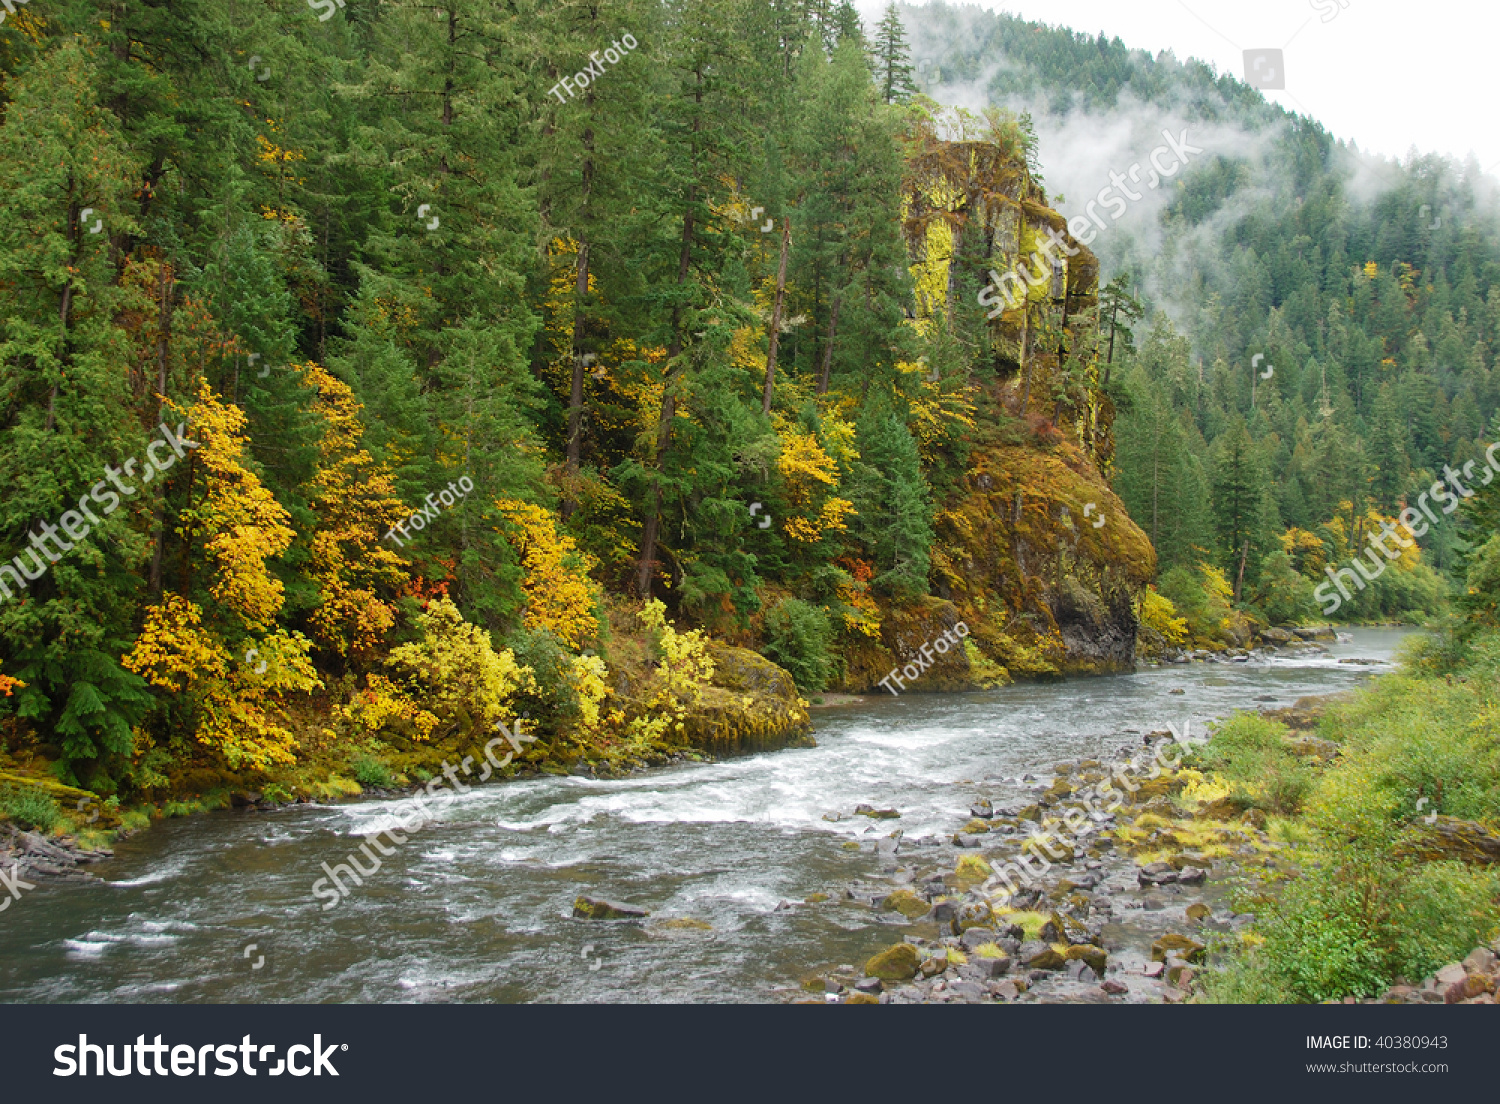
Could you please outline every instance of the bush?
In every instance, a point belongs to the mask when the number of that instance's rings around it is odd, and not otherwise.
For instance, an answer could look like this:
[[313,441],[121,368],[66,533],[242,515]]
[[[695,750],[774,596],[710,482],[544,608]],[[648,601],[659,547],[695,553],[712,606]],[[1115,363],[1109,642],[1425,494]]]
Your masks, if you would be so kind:
[[1230,782],[1232,798],[1242,806],[1257,806],[1269,812],[1283,815],[1297,812],[1312,790],[1315,780],[1311,766],[1290,751],[1284,738],[1288,731],[1284,725],[1251,713],[1239,713],[1225,722],[1195,755],[1194,762],[1205,769],[1217,772]]
[[1319,1002],[1349,995],[1368,996],[1379,994],[1388,984],[1385,957],[1358,915],[1357,903],[1349,893],[1331,893],[1329,885],[1320,878],[1304,878],[1290,883],[1276,913],[1264,927],[1265,943],[1256,953],[1259,966],[1273,975],[1284,989],[1300,1001]]
[[765,620],[770,639],[765,648],[765,655],[791,673],[799,689],[806,691],[823,691],[839,672],[839,662],[832,652],[834,630],[831,619],[823,609],[798,599],[785,599],[772,609]]
[[351,759],[350,768],[356,781],[364,788],[390,788],[393,783],[393,777],[387,766],[374,756],[368,753],[360,753]]
[[1472,869],[1459,862],[1432,862],[1418,867],[1399,888],[1393,914],[1396,919],[1392,952],[1392,972],[1415,982],[1451,962],[1461,960],[1470,950],[1493,940],[1500,925],[1500,874],[1488,869]]
[[0,813],[24,827],[38,829],[44,832],[50,832],[62,815],[60,808],[53,798],[37,787],[6,785],[0,788]]

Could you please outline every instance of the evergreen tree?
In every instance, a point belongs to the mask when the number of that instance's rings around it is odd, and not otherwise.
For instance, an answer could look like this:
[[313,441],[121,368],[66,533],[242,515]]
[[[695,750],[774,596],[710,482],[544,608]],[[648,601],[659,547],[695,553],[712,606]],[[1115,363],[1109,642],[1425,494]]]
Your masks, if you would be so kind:
[[877,26],[872,52],[877,83],[882,98],[887,104],[908,102],[918,90],[914,82],[905,32],[897,6],[891,2]]

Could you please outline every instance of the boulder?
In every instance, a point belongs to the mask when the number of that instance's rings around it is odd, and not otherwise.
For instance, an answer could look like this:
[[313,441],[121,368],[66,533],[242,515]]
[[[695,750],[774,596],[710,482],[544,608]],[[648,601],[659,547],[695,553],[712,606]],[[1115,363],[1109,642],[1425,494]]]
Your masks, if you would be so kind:
[[1449,986],[1444,992],[1444,1002],[1450,1004],[1457,1003],[1488,994],[1492,989],[1492,984],[1490,979],[1483,975],[1477,974],[1472,974]]
[[1167,933],[1151,943],[1151,954],[1153,962],[1162,962],[1170,955],[1175,955],[1188,962],[1201,961],[1205,950],[1205,946],[1187,936],[1175,933]]
[[1018,960],[1027,970],[1037,970],[1054,971],[1062,969],[1067,961],[1062,952],[1047,943],[1039,941],[1029,941],[1020,947]]
[[579,895],[575,900],[572,915],[576,918],[595,920],[639,919],[650,916],[648,911],[637,907]]
[[913,945],[903,942],[892,946],[870,958],[865,965],[865,973],[868,977],[888,981],[906,981],[916,976],[921,961],[917,950]]
[[898,889],[887,896],[882,902],[881,907],[886,910],[898,912],[908,919],[914,920],[929,912],[929,907],[926,901],[908,889]]
[[995,812],[990,801],[986,799],[982,799],[972,804],[970,810],[972,816],[976,818],[989,819],[995,816]]
[[956,919],[957,928],[960,933],[971,928],[992,929],[995,922],[995,917],[988,903],[983,901],[971,901],[963,904],[959,909]]
[[977,957],[971,962],[980,972],[981,977],[989,979],[997,978],[1008,972],[1012,964],[1012,959],[1004,955],[997,957]]
[[1065,958],[1071,961],[1077,960],[1085,962],[1097,975],[1104,976],[1109,954],[1100,947],[1088,944],[1070,946],[1065,953]]

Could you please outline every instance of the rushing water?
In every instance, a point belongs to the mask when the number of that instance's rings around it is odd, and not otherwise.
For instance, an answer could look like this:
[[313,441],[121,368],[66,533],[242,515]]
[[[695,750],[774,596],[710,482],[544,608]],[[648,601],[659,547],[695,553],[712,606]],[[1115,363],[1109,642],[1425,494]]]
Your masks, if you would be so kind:
[[[91,868],[102,880],[78,884],[40,883],[0,915],[0,1000],[28,1002],[763,1001],[821,966],[861,962],[900,934],[866,907],[841,901],[845,885],[876,870],[875,855],[842,847],[847,840],[887,833],[895,824],[858,817],[830,823],[822,815],[864,803],[900,809],[906,838],[955,831],[976,796],[1004,803],[1020,796],[1019,776],[1063,759],[1104,754],[1143,734],[1192,719],[1195,735],[1210,717],[1348,688],[1391,661],[1401,630],[1356,630],[1329,654],[1146,669],[1134,675],[1016,686],[984,694],[872,696],[865,703],[815,712],[817,747],[655,770],[614,781],[548,777],[473,789],[386,859],[382,868],[331,911],[310,895],[323,863],[342,863],[365,834],[391,823],[396,801],[291,807],[272,813],[223,812],[165,822],[117,846],[115,859]],[[621,900],[652,911],[646,923],[598,923],[571,919],[572,901],[581,893]],[[667,926],[672,918],[693,918],[712,927]],[[799,902],[820,891],[832,900],[811,906]],[[1379,660],[1375,666],[1338,663],[1352,657]]]

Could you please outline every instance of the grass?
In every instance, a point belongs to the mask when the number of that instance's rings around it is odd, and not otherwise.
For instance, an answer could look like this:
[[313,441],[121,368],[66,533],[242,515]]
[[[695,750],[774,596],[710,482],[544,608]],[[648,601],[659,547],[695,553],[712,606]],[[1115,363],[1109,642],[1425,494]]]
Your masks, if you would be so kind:
[[8,784],[0,788],[0,813],[24,827],[50,833],[63,817],[58,802],[41,790],[32,786],[16,786]]

